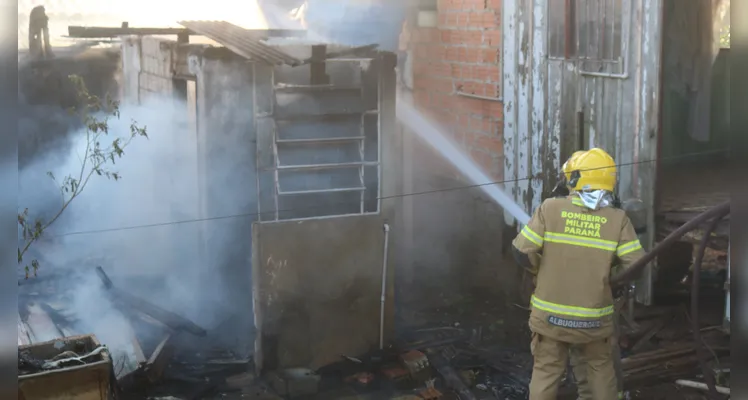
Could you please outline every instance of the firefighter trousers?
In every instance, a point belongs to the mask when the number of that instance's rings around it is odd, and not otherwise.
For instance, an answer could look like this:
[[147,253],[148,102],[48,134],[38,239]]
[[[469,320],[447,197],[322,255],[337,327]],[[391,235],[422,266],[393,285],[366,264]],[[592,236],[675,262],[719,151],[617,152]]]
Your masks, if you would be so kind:
[[[577,388],[578,394],[577,400],[594,400],[587,375],[586,361],[580,347],[576,346],[572,346],[570,350],[570,362]],[[615,336],[611,341],[611,346],[612,356],[616,378],[617,390],[619,399],[623,398],[623,381],[620,346],[618,340],[618,323],[615,324],[616,332]]]
[[567,370],[570,350],[572,346],[577,348],[586,364],[588,386],[595,400],[617,400],[617,383],[611,348],[611,338],[599,340],[583,344],[573,344],[559,341],[533,332],[531,347],[534,362],[532,376],[529,391],[529,400],[556,400],[560,382]]

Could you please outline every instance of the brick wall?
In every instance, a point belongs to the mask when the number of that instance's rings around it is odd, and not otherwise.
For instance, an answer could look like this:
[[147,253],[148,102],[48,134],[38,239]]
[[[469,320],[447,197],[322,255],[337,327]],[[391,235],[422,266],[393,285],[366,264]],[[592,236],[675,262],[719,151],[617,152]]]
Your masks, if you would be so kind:
[[472,98],[457,94],[457,92],[493,98],[501,97],[501,58],[501,0],[438,0],[438,28],[406,27],[403,37],[412,60],[413,86],[413,96],[416,106],[432,117],[454,136],[454,138],[493,179],[503,179],[503,148],[502,135],[503,127],[502,103],[498,101]]
[[[436,28],[420,28],[412,26],[415,18],[409,18],[401,36],[401,51],[408,51],[408,60],[403,66],[402,83],[412,89],[401,97],[411,97],[416,106],[446,131],[492,179],[498,181],[503,179],[503,103],[499,99],[501,95],[501,0],[438,0],[438,24]],[[465,190],[451,190],[412,197],[403,203],[408,204],[403,214],[409,215],[403,246],[407,249],[408,259],[404,261],[405,286],[411,284],[419,292],[418,303],[431,296],[429,289],[443,293],[447,290],[460,296],[471,296],[484,291],[492,296],[504,296],[508,303],[519,301],[517,291],[520,271],[513,262],[506,260],[501,246],[504,226],[502,209],[477,187]],[[407,191],[416,193],[456,187],[469,184],[455,168],[416,139],[406,156],[410,166]],[[472,98],[458,93],[484,97],[489,99]],[[443,282],[450,282],[447,289]]]

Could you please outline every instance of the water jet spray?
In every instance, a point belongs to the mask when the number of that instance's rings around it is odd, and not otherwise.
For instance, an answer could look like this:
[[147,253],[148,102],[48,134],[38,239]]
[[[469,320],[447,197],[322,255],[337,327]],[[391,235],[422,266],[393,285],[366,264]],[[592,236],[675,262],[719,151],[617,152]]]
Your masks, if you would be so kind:
[[506,211],[510,213],[520,224],[524,225],[528,223],[530,219],[528,213],[495,183],[482,170],[453,143],[449,139],[437,126],[429,121],[412,105],[398,97],[396,111],[398,120],[420,137],[449,161],[463,174],[475,184]]

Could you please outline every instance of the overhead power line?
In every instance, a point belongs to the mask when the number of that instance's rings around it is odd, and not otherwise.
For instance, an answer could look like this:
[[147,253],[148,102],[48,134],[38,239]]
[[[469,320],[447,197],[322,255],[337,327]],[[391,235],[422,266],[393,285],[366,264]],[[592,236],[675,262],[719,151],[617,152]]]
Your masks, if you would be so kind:
[[[192,223],[251,217],[268,214],[275,215],[276,210],[269,210],[271,211],[234,214],[229,215],[156,223],[99,229],[76,231],[58,234],[49,235],[48,237],[60,237],[121,231],[159,227]],[[445,188],[398,194],[378,197],[370,200],[387,200],[412,196],[416,196],[460,190],[465,190],[484,186],[523,181],[545,177],[541,174],[538,175],[518,178]],[[714,154],[720,154],[729,152],[729,149],[719,150],[686,154],[650,160],[643,160],[635,162],[623,163],[616,164],[616,168],[641,164],[653,163],[677,159]],[[336,202],[322,205],[318,205],[277,210],[277,212],[283,213],[315,208],[328,207],[336,205],[350,205],[354,202]],[[607,167],[586,169],[586,171],[607,168]],[[358,205],[360,200],[354,201]]]

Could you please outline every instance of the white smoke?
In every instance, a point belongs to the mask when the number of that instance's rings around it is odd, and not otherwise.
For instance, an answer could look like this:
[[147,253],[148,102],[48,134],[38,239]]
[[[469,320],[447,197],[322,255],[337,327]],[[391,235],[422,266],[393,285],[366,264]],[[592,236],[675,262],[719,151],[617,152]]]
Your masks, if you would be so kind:
[[[187,121],[187,104],[170,99],[153,99],[139,106],[126,106],[121,109],[121,118],[110,120],[107,141],[129,136],[131,120],[147,128],[148,138],[135,137],[122,156],[109,170],[119,172],[121,179],[117,181],[94,175],[85,188],[34,246],[28,257],[40,257],[39,275],[70,276],[58,284],[73,294],[67,307],[80,321],[79,326],[94,334],[116,352],[118,346],[124,348],[132,338],[132,333],[123,327],[125,323],[112,308],[92,267],[102,265],[116,287],[151,301],[163,308],[181,315],[209,329],[226,320],[232,313],[218,266],[223,260],[205,260],[202,254],[200,229],[211,222],[199,222],[197,138]],[[28,207],[31,215],[53,216],[60,208],[62,201],[53,181],[45,173],[51,170],[59,182],[65,175],[78,175],[87,142],[85,130],[72,135],[73,146],[35,161],[19,173],[19,208]],[[226,247],[240,245],[228,241],[220,245]],[[231,188],[227,187],[224,195],[231,200]],[[221,254],[223,249],[213,249],[212,254]]]

